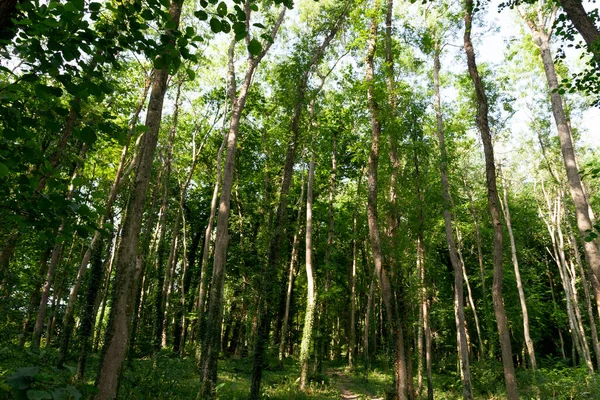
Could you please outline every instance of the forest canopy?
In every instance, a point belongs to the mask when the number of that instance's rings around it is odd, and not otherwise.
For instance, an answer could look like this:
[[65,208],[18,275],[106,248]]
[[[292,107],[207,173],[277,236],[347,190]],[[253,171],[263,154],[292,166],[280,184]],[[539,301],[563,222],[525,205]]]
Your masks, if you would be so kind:
[[0,315],[0,397],[22,399],[237,399],[422,399],[528,398],[593,399],[600,393],[600,226],[594,218],[600,207],[600,16],[596,1],[573,0],[0,0]]

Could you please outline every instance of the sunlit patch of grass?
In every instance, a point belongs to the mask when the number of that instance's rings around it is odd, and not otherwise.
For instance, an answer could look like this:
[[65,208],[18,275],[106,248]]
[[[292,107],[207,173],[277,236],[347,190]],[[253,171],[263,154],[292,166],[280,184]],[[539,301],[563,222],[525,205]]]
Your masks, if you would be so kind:
[[[263,371],[263,379],[261,385],[263,398],[277,400],[328,400],[339,399],[339,393],[336,388],[329,383],[327,379],[320,377],[312,377],[308,388],[304,391],[299,391],[299,366],[295,360],[287,359],[281,369],[274,367],[274,362]],[[219,382],[217,386],[217,398],[225,400],[247,399],[250,389],[252,365],[249,359],[238,360],[230,359],[219,361]]]

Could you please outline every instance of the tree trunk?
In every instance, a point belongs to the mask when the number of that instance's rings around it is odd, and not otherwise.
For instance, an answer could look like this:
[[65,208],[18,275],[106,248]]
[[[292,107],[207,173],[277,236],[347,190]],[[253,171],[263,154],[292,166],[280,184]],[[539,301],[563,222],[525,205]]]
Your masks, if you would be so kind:
[[377,37],[379,0],[376,0],[373,8],[375,12],[370,24],[370,31],[367,43],[366,72],[367,93],[369,109],[371,115],[372,141],[368,164],[368,202],[367,211],[370,241],[374,264],[375,275],[378,279],[386,309],[386,317],[391,331],[395,349],[395,361],[394,365],[395,375],[395,398],[404,400],[408,398],[408,386],[407,367],[405,357],[404,341],[402,327],[396,317],[398,311],[395,307],[393,294],[387,271],[384,265],[379,228],[377,207],[378,183],[379,142],[381,127],[379,116],[379,107],[375,98],[374,77],[374,59]]
[[[156,322],[157,326],[155,341],[160,344],[160,348],[166,347],[167,343],[166,337],[167,331],[166,324],[173,272],[176,263],[175,258],[177,253],[178,239],[181,215],[181,208],[178,206],[177,214],[172,231],[171,245],[166,265],[164,272],[166,275],[163,281],[162,288],[158,287],[157,290],[161,290],[160,295],[160,303],[157,308]],[[167,149],[167,153],[165,162],[163,207],[161,207],[161,213],[164,213],[165,219],[168,212],[169,183],[171,172],[171,167],[173,156],[173,149],[177,128],[182,81],[178,83],[172,122]],[[161,242],[166,247],[163,230],[161,233]],[[162,264],[160,268],[162,271]]]
[[451,263],[453,267],[455,278],[454,282],[455,290],[454,304],[457,332],[457,343],[463,389],[463,398],[468,399],[473,399],[469,360],[469,354],[466,336],[464,308],[463,275],[462,266],[458,256],[456,244],[453,234],[451,215],[452,204],[450,191],[450,187],[447,174],[447,154],[446,150],[441,109],[441,103],[439,79],[440,64],[439,55],[439,50],[436,48],[434,55],[434,81],[436,120],[437,120],[437,133],[440,151],[440,172],[442,184],[444,203],[444,212],[443,210],[446,237]]
[[594,19],[588,15],[583,6],[581,0],[558,0],[565,11],[569,19],[584,39],[596,59],[600,62],[600,44],[598,40],[600,33],[599,29],[596,27]]
[[294,278],[296,274],[295,266],[297,262],[299,249],[300,239],[302,232],[301,216],[302,212],[302,206],[304,195],[304,171],[302,175],[303,175],[300,198],[298,204],[298,217],[297,215],[298,227],[293,239],[292,251],[288,276],[288,283],[286,297],[285,309],[280,340],[278,363],[280,368],[283,366],[283,360],[288,333],[289,325],[290,311],[293,289]]
[[[117,398],[120,375],[128,345],[130,323],[133,311],[133,298],[136,292],[136,283],[139,272],[136,267],[137,261],[137,248],[139,239],[144,208],[158,136],[161,121],[164,98],[166,93],[168,73],[166,67],[156,71],[146,117],[146,124],[147,130],[143,136],[141,144],[129,201],[123,223],[123,232],[117,258],[114,298],[111,310],[111,318],[107,332],[105,344],[96,383],[98,393],[94,396],[94,400],[104,400]],[[182,4],[174,0],[170,5],[169,12],[177,30]],[[167,34],[171,35],[173,31],[167,30]]]
[[600,370],[600,347],[596,322],[590,295],[588,280],[585,275],[589,276],[589,269],[587,275],[584,269],[577,243],[569,220],[567,218],[570,245],[572,247],[581,278],[581,282],[584,292],[590,327],[592,343],[596,359],[596,364]]
[[91,336],[95,320],[95,310],[96,300],[102,281],[103,267],[102,256],[103,248],[101,238],[94,251],[94,254],[91,263],[90,279],[88,286],[85,305],[83,310],[81,326],[79,332],[80,344],[80,348],[77,367],[76,380],[82,380],[85,373],[85,366],[91,343]]
[[350,335],[348,353],[348,365],[351,369],[354,367],[354,363],[356,356],[356,349],[357,345],[356,334],[356,285],[357,263],[357,258],[358,256],[357,251],[358,235],[357,226],[358,212],[360,201],[360,189],[363,171],[361,169],[361,174],[357,183],[356,203],[355,205],[353,219],[353,254],[350,278]]
[[[40,303],[32,337],[31,349],[35,352],[39,350],[48,299],[49,298],[51,286],[55,276],[55,270],[62,256],[64,241],[59,242],[61,243],[56,243],[52,251],[49,265],[48,267],[44,284],[42,288]],[[74,193],[74,185],[71,184],[66,199],[69,201],[73,199]],[[56,233],[56,237],[60,237],[65,225],[64,219]],[[71,182],[77,177],[77,171],[78,165],[75,164],[73,174],[72,172]],[[84,157],[86,150],[85,144],[81,149],[81,157]]]
[[312,340],[314,315],[316,304],[316,290],[314,280],[314,274],[312,261],[312,216],[313,194],[313,187],[315,167],[315,156],[313,151],[311,158],[309,170],[307,189],[306,222],[305,254],[306,262],[307,284],[307,301],[304,326],[300,352],[300,390],[305,390],[308,379],[308,364],[310,356],[310,349]]
[[[112,208],[117,196],[119,190],[122,186],[124,180],[127,175],[125,171],[126,160],[130,145],[131,139],[133,135],[141,112],[146,101],[151,82],[151,77],[146,77],[143,90],[129,125],[128,135],[122,150],[118,167],[111,187],[108,196],[105,208],[107,212],[100,218],[99,227],[103,229],[105,221],[112,215]],[[101,231],[95,231],[94,235],[83,257],[76,275],[75,281],[70,291],[68,301],[63,320],[64,331],[61,343],[59,365],[65,361],[71,334],[73,330],[74,319],[73,315],[75,303],[84,277],[93,252],[101,235]]]
[[503,230],[500,214],[496,178],[493,144],[489,127],[488,116],[488,100],[476,65],[475,54],[471,40],[473,0],[466,0],[464,44],[467,57],[468,69],[475,88],[477,103],[477,124],[480,131],[484,149],[486,168],[486,180],[488,203],[494,229],[493,252],[493,261],[494,269],[492,293],[493,297],[494,309],[502,353],[502,357],[507,394],[510,400],[517,400],[519,397],[513,362],[509,331],[502,293],[503,281],[502,252]]
[[[345,18],[350,2],[349,0],[344,7],[342,12],[320,45],[314,52],[311,60],[303,74],[298,89],[294,112],[291,125],[292,139],[288,145],[285,161],[279,200],[277,207],[274,231],[270,238],[268,252],[268,259],[263,270],[263,287],[259,288],[262,293],[259,298],[259,304],[257,309],[258,331],[254,344],[253,367],[250,400],[259,399],[262,376],[264,347],[268,338],[268,329],[271,317],[270,312],[270,299],[273,284],[271,276],[279,269],[280,250],[284,235],[284,227],[287,209],[287,197],[291,183],[295,153],[297,146],[301,112],[302,110],[308,82],[313,67],[317,66],[325,50],[335,36]],[[273,32],[272,37],[276,37],[277,25]]]
[[549,45],[551,34],[539,20],[537,25],[532,20],[527,18],[523,9],[518,8],[530,29],[534,40],[540,49],[543,64],[550,94],[552,109],[559,137],[563,159],[570,188],[571,196],[575,205],[576,216],[580,237],[583,242],[584,251],[589,265],[593,273],[593,284],[598,310],[600,314],[600,254],[596,240],[588,241],[583,240],[593,228],[591,217],[589,213],[589,203],[584,191],[581,179],[579,174],[571,132],[563,105],[563,99],[558,90],[558,79]]
[[[529,316],[519,267],[515,241],[511,221],[506,182],[503,177],[503,196],[504,202],[501,201],[501,204],[510,240],[512,261],[514,269],[517,286],[523,319],[524,337],[525,343],[529,358],[531,367],[534,372],[537,368],[537,364],[536,361],[533,341],[530,334],[529,323]],[[499,166],[499,171],[501,171],[501,166]]]
[[[203,339],[200,370],[202,386],[200,393],[201,398],[213,398],[217,375],[217,362],[220,342],[223,307],[223,293],[227,252],[229,241],[228,224],[231,194],[235,169],[235,155],[241,117],[256,68],[271,46],[272,42],[267,42],[258,57],[248,56],[246,73],[239,92],[236,90],[234,63],[234,45],[230,46],[229,55],[230,96],[232,101],[230,124],[227,141],[226,159],[223,174],[223,185],[220,196],[211,286],[207,315],[206,328]],[[286,8],[283,7],[270,35],[274,39],[284,18]],[[250,9],[246,6],[246,23],[249,24],[250,18]]]

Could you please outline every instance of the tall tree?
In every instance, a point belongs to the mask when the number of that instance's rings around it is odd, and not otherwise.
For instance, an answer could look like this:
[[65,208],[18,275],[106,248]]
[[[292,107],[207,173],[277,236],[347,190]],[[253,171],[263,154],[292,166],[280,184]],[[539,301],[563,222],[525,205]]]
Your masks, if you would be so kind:
[[388,326],[391,332],[394,345],[395,359],[394,365],[395,381],[395,395],[397,399],[408,399],[408,391],[407,362],[405,356],[404,338],[401,325],[398,319],[398,311],[395,304],[391,283],[384,262],[380,235],[377,206],[378,186],[379,142],[381,131],[380,112],[375,93],[374,70],[374,62],[380,16],[380,0],[375,0],[371,13],[371,18],[367,43],[366,70],[365,79],[367,86],[367,96],[371,122],[371,148],[368,163],[368,195],[367,210],[369,234],[374,264],[375,275],[378,279],[386,309],[386,315]]
[[[137,268],[137,248],[140,235],[143,213],[162,116],[164,98],[166,93],[168,73],[166,65],[162,68],[155,71],[145,124],[147,129],[141,141],[128,204],[123,224],[123,231],[120,245],[118,250],[115,280],[115,287],[109,327],[106,334],[106,343],[103,349],[101,362],[96,383],[98,391],[94,398],[98,400],[113,399],[117,397],[120,376],[129,341],[130,325],[133,309],[133,297],[136,291],[136,283],[139,272]],[[176,28],[165,31],[170,37],[178,29],[183,1],[175,0],[170,4],[169,13]]]
[[467,57],[468,70],[475,89],[477,106],[477,125],[483,142],[486,168],[486,184],[489,210],[491,215],[494,233],[493,246],[493,263],[494,269],[492,294],[495,314],[502,353],[502,359],[504,370],[504,375],[509,400],[515,400],[519,398],[516,378],[514,369],[508,324],[502,291],[503,285],[503,268],[502,264],[503,242],[503,228],[500,213],[499,201],[497,189],[496,171],[493,146],[488,117],[488,99],[477,67],[474,50],[471,38],[472,22],[474,7],[472,0],[465,0],[465,18],[464,46]]
[[552,28],[556,15],[557,10],[554,6],[550,16],[545,16],[542,9],[542,3],[539,3],[536,14],[536,18],[530,16],[523,7],[519,7],[519,11],[530,29],[533,39],[539,48],[548,86],[553,114],[559,137],[562,155],[572,199],[575,205],[577,225],[588,264],[593,273],[593,284],[597,307],[600,314],[600,253],[597,242],[593,240],[584,240],[593,229],[592,218],[588,199],[583,186],[579,170],[573,142],[571,128],[563,104],[564,100],[558,89],[558,78],[550,48],[550,39],[552,35]]
[[[221,323],[223,311],[223,290],[227,252],[229,241],[228,226],[231,194],[235,167],[235,156],[241,118],[257,66],[267,53],[273,42],[267,40],[260,51],[260,43],[255,39],[250,40],[249,35],[246,41],[248,48],[248,54],[246,71],[238,93],[235,75],[234,57],[235,43],[230,46],[228,67],[229,73],[229,92],[231,103],[230,125],[227,138],[226,157],[223,173],[223,183],[220,195],[212,277],[206,321],[207,327],[204,334],[200,366],[202,386],[199,396],[203,398],[213,398],[217,375],[217,362],[221,339]],[[272,40],[276,37],[285,15],[286,6],[283,6],[271,31]],[[246,2],[245,12],[246,18],[246,29],[249,30],[251,13],[250,3]]]
[[469,354],[466,336],[464,306],[463,272],[461,263],[459,259],[456,244],[453,233],[451,213],[452,205],[447,169],[448,158],[445,143],[440,91],[439,74],[441,68],[440,59],[441,46],[438,41],[435,46],[434,51],[434,89],[435,97],[434,106],[436,114],[437,132],[440,154],[440,165],[439,165],[444,201],[444,208],[443,212],[446,240],[450,256],[450,260],[454,271],[454,302],[457,332],[457,342],[459,359],[461,370],[461,376],[463,387],[463,397],[468,400],[473,398],[470,370],[469,361]]

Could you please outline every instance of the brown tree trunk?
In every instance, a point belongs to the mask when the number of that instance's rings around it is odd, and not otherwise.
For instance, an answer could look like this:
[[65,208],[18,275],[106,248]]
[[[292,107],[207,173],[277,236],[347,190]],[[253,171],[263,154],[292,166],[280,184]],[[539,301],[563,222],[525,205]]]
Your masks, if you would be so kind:
[[442,184],[444,203],[444,212],[443,210],[446,237],[451,263],[453,267],[455,276],[454,285],[455,289],[454,298],[454,303],[457,332],[457,343],[463,389],[463,397],[466,399],[473,399],[469,360],[469,354],[466,336],[464,308],[463,275],[462,265],[459,259],[456,244],[453,233],[452,225],[451,212],[452,204],[450,191],[450,187],[447,174],[447,154],[446,150],[441,109],[441,103],[439,79],[440,63],[438,45],[434,51],[434,81],[436,120],[437,120],[437,133],[440,151],[440,172]]
[[299,249],[300,239],[302,232],[303,226],[301,223],[302,205],[304,196],[304,171],[303,176],[300,196],[298,204],[298,217],[297,215],[298,227],[293,239],[292,251],[288,276],[288,284],[287,288],[285,309],[280,341],[278,364],[280,368],[283,366],[283,360],[289,327],[290,310],[293,291],[294,278],[296,274],[295,266],[297,262]]
[[[98,391],[94,398],[96,400],[105,400],[117,398],[120,374],[127,350],[137,277],[140,271],[137,270],[137,249],[141,228],[143,213],[160,126],[164,99],[167,87],[167,81],[168,73],[166,68],[156,71],[146,117],[146,124],[147,130],[143,136],[141,144],[129,201],[125,215],[121,243],[118,250],[116,270],[114,299],[111,310],[111,315],[96,384]],[[176,0],[171,2],[169,12],[176,28],[179,26],[182,3]],[[167,30],[169,36],[173,31]]]
[[600,33],[599,29],[596,27],[594,19],[588,15],[583,6],[581,0],[558,0],[566,13],[569,19],[584,39],[596,59],[600,62],[600,44],[598,40]]
[[[511,248],[511,253],[521,308],[523,320],[524,335],[524,339],[530,362],[531,369],[535,371],[537,367],[533,341],[530,334],[529,319],[529,315],[527,305],[520,273],[514,235],[512,227],[509,204],[508,203],[508,195],[506,185],[506,181],[503,177],[503,199],[505,200],[500,202],[502,207],[509,236]],[[501,166],[499,166],[499,171],[501,174]]]
[[352,2],[348,1],[345,5],[342,12],[320,45],[315,51],[309,64],[304,72],[298,87],[297,98],[291,125],[292,139],[288,145],[285,161],[279,200],[277,207],[274,231],[270,238],[267,262],[263,271],[263,286],[260,290],[262,294],[259,298],[259,305],[257,311],[258,330],[253,351],[253,367],[250,399],[259,399],[262,376],[264,347],[268,338],[268,328],[270,324],[270,297],[273,290],[272,286],[274,282],[268,277],[279,269],[280,250],[284,234],[284,228],[287,206],[287,197],[291,183],[295,153],[297,146],[301,112],[303,108],[307,85],[313,67],[317,65],[321,59],[325,50],[335,36],[345,18],[348,8]]
[[358,253],[357,255],[358,234],[357,225],[359,204],[361,204],[360,197],[360,190],[363,173],[361,169],[361,174],[357,183],[356,203],[355,205],[353,219],[353,253],[352,264],[350,274],[350,333],[348,353],[348,366],[353,369],[354,365],[354,362],[356,358],[356,349],[357,345],[356,334],[356,286],[357,262]]
[[497,191],[496,174],[493,145],[488,120],[488,102],[481,79],[478,72],[471,37],[473,5],[473,0],[466,0],[464,44],[467,57],[468,69],[475,88],[477,103],[477,125],[480,131],[484,149],[486,168],[486,180],[488,203],[494,229],[493,252],[493,261],[494,269],[492,294],[497,325],[502,353],[502,357],[507,394],[510,400],[517,400],[519,396],[512,357],[509,328],[502,294],[503,280],[502,256],[503,250],[503,228],[500,216],[499,200]]
[[[125,172],[126,160],[131,140],[141,112],[146,101],[151,82],[151,76],[145,79],[144,87],[133,116],[130,122],[127,138],[122,150],[119,165],[109,192],[105,208],[106,214],[102,216],[99,223],[99,227],[103,229],[105,221],[112,215],[112,208],[120,188],[126,175]],[[74,317],[73,317],[75,302],[93,252],[101,235],[101,231],[96,231],[83,257],[76,275],[75,281],[69,293],[68,301],[63,320],[64,331],[61,343],[59,365],[66,360],[66,355],[74,322]]]
[[[238,94],[236,87],[234,65],[234,45],[230,47],[229,55],[230,95],[232,101],[230,123],[227,141],[227,149],[225,165],[223,172],[223,183],[219,205],[211,287],[207,313],[206,328],[203,339],[200,370],[202,386],[200,393],[200,398],[213,398],[217,375],[217,364],[221,335],[221,322],[223,310],[223,294],[227,249],[229,241],[228,224],[231,194],[235,169],[235,155],[241,117],[256,68],[271,46],[272,42],[267,42],[260,54],[256,57],[248,55],[246,72]],[[286,8],[283,7],[271,33],[271,37],[275,38],[284,17]],[[248,26],[250,19],[250,8],[246,6],[246,22]]]
[[534,40],[540,50],[549,90],[553,114],[558,132],[564,164],[572,198],[575,205],[576,217],[580,238],[583,242],[585,255],[593,274],[593,284],[598,310],[600,314],[600,254],[596,240],[588,241],[583,240],[593,228],[592,219],[589,212],[589,203],[584,191],[578,168],[571,132],[563,105],[563,99],[558,90],[558,79],[549,45],[551,31],[544,26],[542,21],[535,22],[527,17],[523,8],[518,8],[530,29]]
[[397,313],[395,306],[394,297],[384,262],[382,253],[377,208],[378,180],[379,142],[381,127],[379,113],[379,107],[375,98],[374,77],[374,57],[375,53],[379,20],[378,12],[380,0],[376,0],[373,9],[375,14],[371,21],[369,37],[367,43],[366,72],[367,93],[369,109],[371,116],[372,140],[368,166],[368,202],[367,211],[370,241],[374,264],[375,275],[378,279],[386,309],[387,322],[391,331],[395,349],[395,361],[394,365],[395,375],[395,398],[404,400],[408,398],[408,380],[402,327],[396,317]]

